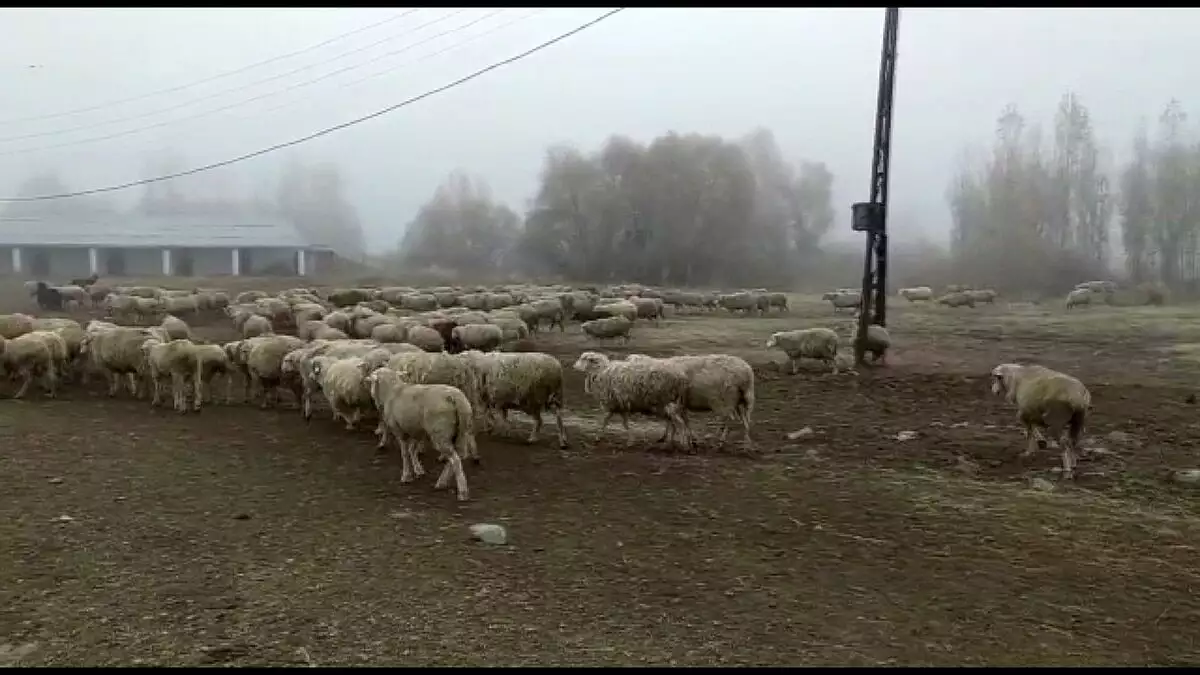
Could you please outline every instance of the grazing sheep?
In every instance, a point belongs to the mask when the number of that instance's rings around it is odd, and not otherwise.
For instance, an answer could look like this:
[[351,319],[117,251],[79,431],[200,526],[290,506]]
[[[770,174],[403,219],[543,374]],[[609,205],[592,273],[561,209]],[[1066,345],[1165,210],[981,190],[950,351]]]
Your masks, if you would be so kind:
[[1091,403],[1090,392],[1079,380],[1069,375],[1040,366],[1007,363],[996,366],[991,372],[992,392],[1017,406],[1018,418],[1029,441],[1021,457],[1028,457],[1046,443],[1038,434],[1044,429],[1062,448],[1062,477],[1068,480],[1073,478],[1077,460],[1077,452]]
[[425,326],[418,325],[408,329],[406,336],[406,342],[414,345],[427,352],[440,352],[444,351],[445,341],[440,333],[435,329]]
[[949,292],[937,300],[938,304],[953,308],[964,306],[975,308],[975,298],[967,291],[960,290]]
[[789,310],[787,295],[785,293],[776,292],[766,294],[769,308],[779,309],[781,313],[787,313]]
[[720,295],[717,300],[717,304],[732,313],[740,311],[750,315],[759,309],[758,299],[750,293],[743,292],[732,294]]
[[499,347],[503,339],[503,330],[498,326],[487,324],[458,325],[452,329],[452,337],[461,344],[464,349],[485,352],[493,351]]
[[[743,358],[724,354],[677,356],[659,360],[680,366],[688,378],[687,411],[692,412],[714,412],[723,419],[718,443],[723,447],[728,434],[731,420],[740,423],[744,429],[743,445],[750,451],[754,448],[750,430],[752,410],[755,402],[754,377],[753,369]],[[653,358],[643,355],[630,355],[626,361],[634,362]],[[668,427],[658,442],[665,440],[670,431]]]
[[327,356],[317,356],[312,359],[311,366],[312,377],[319,385],[332,411],[334,420],[345,420],[347,430],[353,430],[362,415],[363,408],[371,403],[369,392],[365,385],[365,378],[369,371],[368,364],[363,358],[357,357],[338,359]]
[[1065,305],[1067,310],[1081,306],[1087,306],[1091,304],[1092,296],[1092,292],[1086,288],[1081,288],[1070,291],[1066,298]]
[[785,331],[773,333],[766,343],[766,349],[778,348],[788,356],[791,374],[796,374],[798,361],[803,358],[809,358],[819,360],[831,366],[833,375],[838,373],[837,353],[838,349],[838,336],[833,330],[826,328],[811,328],[801,330]]
[[171,383],[173,406],[177,412],[184,413],[188,412],[188,383],[196,374],[196,360],[194,354],[194,344],[188,339],[178,339],[164,341],[154,338],[148,338],[143,343],[141,348],[145,359],[147,384],[151,387],[153,392],[151,406],[157,407],[161,403],[163,381],[169,377]]
[[54,363],[54,355],[45,338],[37,333],[27,333],[9,340],[0,339],[0,366],[4,372],[14,373],[21,377],[22,383],[13,397],[19,399],[24,397],[35,378],[40,375],[45,392],[50,397],[56,396],[57,378]]
[[622,315],[583,322],[581,326],[582,331],[590,338],[594,340],[600,340],[614,338],[622,338],[627,345],[630,338],[629,333],[633,325],[632,321]]
[[677,365],[656,360],[638,361],[610,361],[605,355],[594,352],[584,352],[573,365],[573,369],[586,374],[584,391],[596,398],[606,413],[599,426],[599,431],[604,432],[614,414],[620,414],[625,431],[629,431],[629,415],[635,413],[650,415],[668,420],[668,442],[672,441],[676,430],[681,431],[685,447],[693,451],[695,444],[687,418],[687,398],[689,383],[686,373]]
[[852,290],[838,290],[823,294],[822,299],[830,302],[836,315],[839,310],[848,309],[858,309],[861,304],[861,292]]
[[492,414],[498,411],[505,423],[509,409],[521,411],[534,421],[534,427],[526,441],[531,444],[537,441],[543,426],[542,411],[551,411],[555,418],[560,449],[567,449],[568,443],[562,417],[564,377],[561,364],[555,357],[541,353],[484,353],[477,351],[466,351],[463,356],[471,363],[476,375],[478,396],[483,406],[484,421],[489,429],[492,425]]
[[918,302],[931,301],[934,297],[934,293],[932,288],[927,286],[919,286],[917,287],[903,288],[899,290],[899,294],[910,302]]
[[[883,360],[886,358],[886,353],[890,346],[890,336],[885,327],[874,324],[869,324],[867,330],[866,341],[864,351],[865,354],[870,354],[872,362]],[[853,345],[858,340],[858,325],[856,321],[851,341]]]
[[454,477],[458,501],[466,501],[469,497],[468,485],[462,465],[462,458],[477,455],[471,406],[464,394],[455,387],[435,384],[423,385],[407,383],[398,373],[387,368],[380,368],[366,377],[371,397],[380,413],[381,423],[384,429],[384,444],[389,437],[394,437],[399,445],[402,459],[401,483],[410,482],[424,473],[418,458],[418,447],[426,438],[445,461],[445,466],[435,485],[435,489],[442,489],[448,486],[450,475]]
[[169,314],[161,322],[160,327],[164,330],[171,340],[191,340],[191,335],[190,328],[186,322]]
[[43,341],[51,353],[51,367],[53,379],[56,385],[64,375],[70,371],[71,351],[65,338],[55,330],[36,330],[25,335],[34,336]]
[[193,378],[195,387],[193,409],[199,412],[205,399],[204,392],[206,387],[208,391],[207,400],[212,401],[216,398],[212,395],[212,382],[214,377],[219,374],[225,377],[226,382],[225,401],[226,405],[231,404],[232,400],[233,377],[234,369],[222,347],[218,345],[202,345],[198,344],[193,346],[193,354],[196,364],[196,370]]

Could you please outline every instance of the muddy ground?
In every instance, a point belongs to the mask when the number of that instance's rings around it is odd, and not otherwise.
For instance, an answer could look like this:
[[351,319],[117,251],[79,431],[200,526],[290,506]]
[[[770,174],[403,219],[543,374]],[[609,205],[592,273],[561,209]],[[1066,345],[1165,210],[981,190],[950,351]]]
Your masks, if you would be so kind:
[[[764,456],[752,460],[708,448],[696,457],[651,450],[658,425],[643,425],[629,438],[616,422],[602,438],[577,375],[568,381],[570,450],[520,441],[528,428],[519,414],[511,438],[481,437],[482,467],[467,467],[473,499],[465,505],[432,488],[434,476],[401,486],[398,455],[375,455],[370,432],[347,433],[321,414],[306,426],[295,410],[216,405],[186,417],[75,385],[58,400],[0,401],[0,662],[40,665],[196,664],[439,665],[1186,664],[1200,660],[1193,629],[1199,615],[1196,494],[1170,479],[1172,469],[1200,466],[1195,401],[1200,308],[1093,308],[1068,315],[1059,307],[999,306],[966,311],[895,305],[891,326],[897,343],[888,368],[834,376],[813,363],[793,377],[761,346],[772,331],[826,324],[847,337],[850,319],[815,301],[797,300],[791,315],[754,319],[717,316],[672,317],[663,328],[639,327],[630,346],[605,348],[606,353],[737,353],[754,363],[758,379],[754,434]],[[987,395],[987,372],[998,362],[1033,358],[1076,374],[1091,387],[1095,406],[1078,484],[1057,483],[1057,455],[1049,450],[1023,465],[1015,460],[1022,443],[1011,410]],[[577,329],[539,337],[539,345],[568,364],[587,346]],[[478,522],[502,523],[510,533],[508,546],[471,542],[467,527]],[[220,321],[199,329],[210,340],[227,336],[228,327]],[[24,308],[24,298],[9,294],[0,310]]]

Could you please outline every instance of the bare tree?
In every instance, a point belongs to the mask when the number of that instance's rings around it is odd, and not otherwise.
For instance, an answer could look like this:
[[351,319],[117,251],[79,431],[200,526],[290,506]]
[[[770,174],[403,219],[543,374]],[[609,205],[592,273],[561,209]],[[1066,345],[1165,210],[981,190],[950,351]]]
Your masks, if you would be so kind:
[[400,252],[405,262],[423,265],[435,265],[460,272],[474,273],[497,271],[506,264],[508,255],[520,232],[520,219],[509,207],[494,202],[486,183],[461,172],[454,172],[436,190],[430,201],[422,207],[412,222],[408,225],[401,243]]
[[631,280],[672,285],[737,284],[783,284],[796,279],[802,252],[815,251],[820,238],[832,224],[831,194],[833,177],[824,165],[806,162],[799,171],[783,160],[771,132],[760,130],[735,143],[715,136],[669,133],[644,146],[624,137],[611,137],[597,154],[586,155],[574,148],[558,147],[548,150],[538,190],[527,216],[520,247],[524,259],[543,270],[579,280]]
[[294,160],[285,167],[277,192],[278,211],[290,220],[312,244],[327,246],[342,256],[354,260],[362,260],[365,253],[365,240],[360,220],[355,209],[345,198],[343,181],[336,166],[328,163],[308,165]]

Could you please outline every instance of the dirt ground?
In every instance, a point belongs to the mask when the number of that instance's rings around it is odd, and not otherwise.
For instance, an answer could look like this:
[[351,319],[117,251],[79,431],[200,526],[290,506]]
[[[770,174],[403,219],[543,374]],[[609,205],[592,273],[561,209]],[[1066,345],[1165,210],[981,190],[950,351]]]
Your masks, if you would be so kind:
[[[848,338],[850,319],[811,299],[797,299],[790,315],[751,320],[726,315],[671,317],[663,327],[639,326],[629,347],[603,347],[607,353],[736,353],[752,361],[758,376],[754,434],[764,456],[750,459],[708,448],[694,456],[649,451],[658,424],[641,425],[632,439],[615,422],[602,439],[576,372],[568,380],[570,450],[558,451],[549,432],[534,447],[522,443],[526,421],[506,439],[481,436],[482,466],[467,468],[473,499],[465,505],[432,488],[434,475],[402,486],[397,454],[375,455],[371,432],[348,433],[320,414],[307,426],[295,410],[216,405],[186,417],[75,385],[59,399],[0,400],[0,665],[665,665],[1030,665],[1195,664],[1200,658],[1194,626],[1200,616],[1197,493],[1170,480],[1171,470],[1200,466],[1194,385],[1200,366],[1200,308],[1090,308],[1066,314],[1060,306],[1000,306],[957,310],[894,304],[890,327],[897,344],[886,368],[834,376],[814,363],[792,377],[762,345],[772,331],[826,325]],[[987,373],[995,363],[1027,359],[1070,371],[1089,384],[1095,400],[1081,476],[1074,486],[1056,482],[1057,453],[1049,450],[1022,466],[1015,457],[1023,444],[1011,410],[989,395]],[[569,363],[588,346],[576,328],[538,338],[540,347]],[[470,540],[467,526],[481,521],[506,525],[510,543],[495,547]],[[29,309],[12,291],[0,299],[0,310]],[[228,329],[220,323],[200,329],[210,340]],[[698,414],[696,428],[716,429]]]

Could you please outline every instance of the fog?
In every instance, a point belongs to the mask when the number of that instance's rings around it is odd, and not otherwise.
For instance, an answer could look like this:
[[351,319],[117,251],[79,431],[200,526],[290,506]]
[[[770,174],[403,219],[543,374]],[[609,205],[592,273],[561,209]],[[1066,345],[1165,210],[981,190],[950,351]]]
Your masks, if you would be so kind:
[[[289,161],[333,163],[372,252],[392,248],[447,174],[461,169],[486,182],[495,198],[522,216],[535,193],[548,146],[565,143],[593,153],[614,133],[645,144],[671,130],[736,138],[768,128],[787,160],[823,162],[833,177],[833,224],[823,241],[858,241],[848,227],[849,203],[867,198],[883,13],[880,9],[630,9],[531,57],[373,120],[216,172],[178,179],[179,189],[215,183],[231,192],[273,194]],[[138,180],[163,167],[187,168],[220,161],[312,133],[409,98],[529,48],[604,13],[604,9],[423,9],[319,48],[197,85],[183,86],[308,47],[405,11],[392,9],[8,9],[0,26],[0,65],[6,93],[0,117],[0,183],[9,197],[32,175],[55,171],[72,191]],[[891,188],[894,241],[923,238],[949,243],[952,221],[946,193],[967,147],[989,148],[1003,107],[1013,103],[1029,123],[1052,129],[1055,110],[1068,90],[1087,106],[1098,143],[1112,163],[1127,155],[1140,121],[1154,124],[1170,98],[1190,105],[1191,65],[1200,55],[1198,10],[1100,9],[905,9],[901,15]],[[132,205],[144,191],[137,187],[110,196]]]

